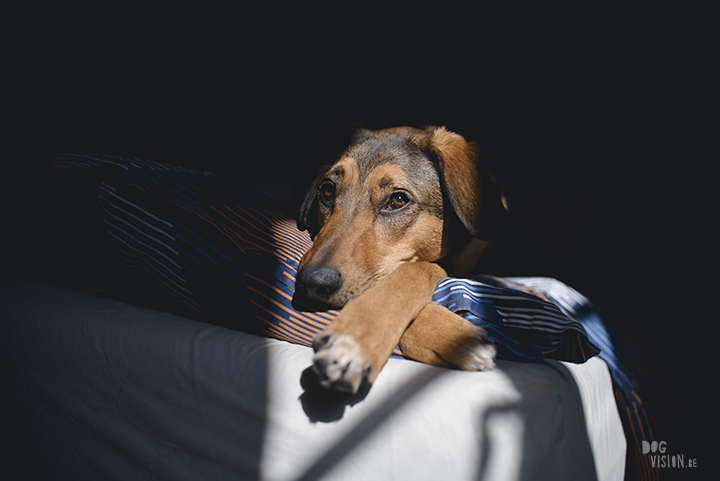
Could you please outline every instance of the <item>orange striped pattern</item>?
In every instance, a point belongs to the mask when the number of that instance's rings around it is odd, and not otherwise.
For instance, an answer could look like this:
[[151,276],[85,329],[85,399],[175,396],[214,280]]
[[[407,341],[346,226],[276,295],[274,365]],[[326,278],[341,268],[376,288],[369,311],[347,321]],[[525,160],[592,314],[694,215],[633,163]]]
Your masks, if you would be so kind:
[[246,272],[247,283],[246,288],[252,295],[251,303],[259,312],[253,316],[263,323],[262,333],[271,337],[311,347],[313,337],[332,321],[339,312],[334,310],[314,313],[297,311],[291,305],[298,265],[303,255],[313,244],[308,234],[297,229],[294,220],[283,215],[280,211],[270,208],[264,211],[237,205],[223,205],[219,207],[211,206],[207,209],[190,209],[193,213],[212,225],[241,251],[252,258],[272,257],[275,262],[272,279],[264,279]]

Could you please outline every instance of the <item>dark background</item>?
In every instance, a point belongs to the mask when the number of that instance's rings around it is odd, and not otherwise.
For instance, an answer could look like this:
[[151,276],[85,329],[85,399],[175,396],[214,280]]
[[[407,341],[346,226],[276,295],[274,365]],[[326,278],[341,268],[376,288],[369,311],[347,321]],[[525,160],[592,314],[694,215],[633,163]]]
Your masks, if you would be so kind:
[[[481,262],[485,272],[500,275],[536,275],[556,277],[584,293],[616,319],[625,331],[650,347],[655,357],[654,371],[668,385],[659,402],[662,429],[671,450],[709,465],[710,459],[701,451],[708,383],[701,377],[703,332],[710,320],[700,307],[706,283],[701,276],[716,264],[699,250],[713,217],[703,215],[702,171],[695,162],[704,158],[691,148],[708,127],[696,122],[696,78],[702,77],[691,59],[692,48],[677,43],[677,33],[652,15],[604,15],[592,22],[580,13],[562,29],[535,20],[534,12],[523,12],[499,28],[490,18],[467,18],[460,12],[420,14],[413,18],[363,12],[353,25],[343,20],[321,27],[294,16],[296,12],[188,12],[93,12],[84,21],[74,12],[17,12],[22,26],[12,33],[5,62],[4,151],[2,185],[5,239],[2,269],[20,275],[42,271],[35,260],[54,236],[35,221],[45,202],[37,177],[52,156],[64,152],[115,153],[184,165],[258,183],[288,184],[298,199],[320,165],[332,161],[352,123],[377,128],[399,125],[443,125],[479,143],[496,177],[506,186],[513,221],[506,235],[488,249]],[[397,33],[394,37],[378,38],[377,31]]]

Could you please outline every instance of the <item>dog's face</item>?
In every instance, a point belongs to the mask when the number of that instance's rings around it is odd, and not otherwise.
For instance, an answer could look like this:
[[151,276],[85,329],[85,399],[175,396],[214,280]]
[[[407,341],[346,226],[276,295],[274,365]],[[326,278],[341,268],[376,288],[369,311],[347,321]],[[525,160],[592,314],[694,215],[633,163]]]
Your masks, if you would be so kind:
[[[356,133],[350,146],[334,165],[321,171],[304,202],[298,223],[301,229],[308,228],[314,240],[313,246],[302,258],[298,272],[295,303],[317,308],[318,303],[338,309],[349,300],[365,291],[404,262],[436,261],[446,255],[450,247],[447,204],[460,202],[461,191],[468,191],[464,215],[469,219],[480,215],[470,210],[481,208],[480,181],[473,172],[461,172],[470,164],[477,165],[477,151],[461,137],[442,128],[423,130],[403,127],[373,132],[365,130]],[[449,179],[453,176],[461,180],[464,185]],[[457,214],[464,225],[463,213]],[[473,218],[469,223],[477,224]]]

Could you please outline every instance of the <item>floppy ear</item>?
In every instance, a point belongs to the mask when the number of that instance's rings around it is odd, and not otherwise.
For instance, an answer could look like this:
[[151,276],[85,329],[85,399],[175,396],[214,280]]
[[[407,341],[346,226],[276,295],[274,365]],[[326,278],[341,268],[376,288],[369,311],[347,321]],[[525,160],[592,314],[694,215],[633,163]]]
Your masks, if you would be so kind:
[[473,141],[469,143],[461,136],[441,127],[429,127],[430,137],[429,147],[438,158],[442,181],[454,210],[463,225],[473,236],[486,241],[492,240],[499,236],[507,221],[507,212],[502,204],[500,191],[495,185],[482,164],[477,146]]
[[318,219],[318,210],[317,192],[321,181],[329,169],[329,166],[324,166],[317,174],[311,186],[305,195],[298,217],[297,226],[301,232],[307,229],[312,239],[319,233],[320,227]]

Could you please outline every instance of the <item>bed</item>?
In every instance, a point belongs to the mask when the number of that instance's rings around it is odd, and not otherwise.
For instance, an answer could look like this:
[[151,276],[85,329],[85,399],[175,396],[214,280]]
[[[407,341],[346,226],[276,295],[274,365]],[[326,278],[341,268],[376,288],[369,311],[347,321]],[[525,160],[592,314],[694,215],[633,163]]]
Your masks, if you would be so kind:
[[[508,279],[444,280],[438,285],[436,300],[490,329],[501,353],[495,371],[473,373],[436,368],[405,359],[399,351],[388,362],[373,386],[354,396],[330,392],[319,387],[310,369],[312,353],[308,340],[337,314],[295,312],[290,304],[297,261],[308,241],[256,190],[207,173],[132,158],[75,155],[59,159],[53,166],[65,190],[76,191],[91,187],[93,212],[71,210],[85,224],[94,224],[107,246],[100,255],[114,258],[131,276],[119,282],[129,289],[123,294],[101,282],[75,286],[24,278],[6,278],[0,285],[0,314],[5,332],[2,341],[2,386],[19,414],[19,427],[28,444],[36,479],[260,479],[264,480],[545,479],[623,479],[626,443],[610,372],[620,381],[612,349],[607,349],[601,323],[593,310],[581,313],[570,301],[580,295],[556,281]],[[525,314],[497,316],[498,305],[463,304],[469,299],[494,296],[500,288],[525,302],[519,310],[542,309],[544,322],[532,322]],[[129,294],[131,284],[142,281],[160,303],[149,307]]]
[[310,371],[312,348],[238,331],[114,300],[103,295],[24,279],[9,279],[1,284],[0,295],[4,328],[2,355],[6,373],[2,384],[21,409],[22,430],[30,442],[37,479],[161,479],[364,480],[445,479],[462,480],[495,479],[622,479],[625,460],[625,441],[606,364],[596,356],[581,365],[550,360],[534,364],[500,360],[492,372],[472,373],[436,368],[405,359],[391,359],[369,392],[352,397],[324,392],[313,386]]

